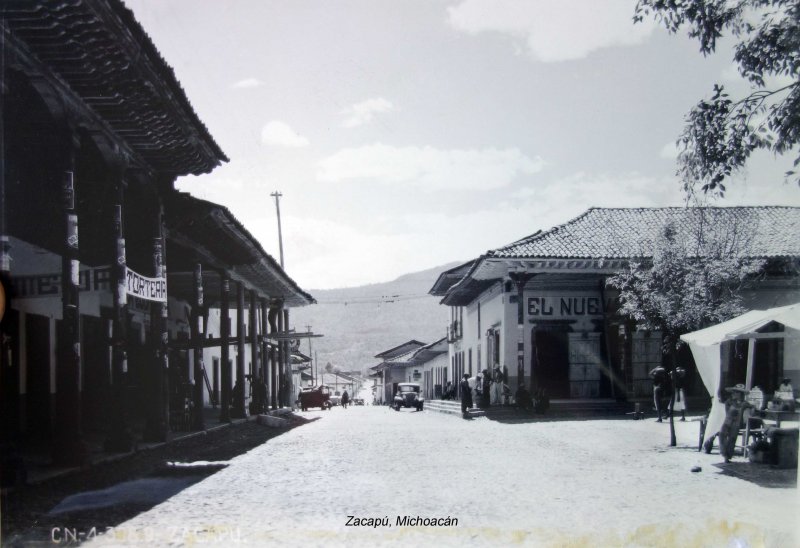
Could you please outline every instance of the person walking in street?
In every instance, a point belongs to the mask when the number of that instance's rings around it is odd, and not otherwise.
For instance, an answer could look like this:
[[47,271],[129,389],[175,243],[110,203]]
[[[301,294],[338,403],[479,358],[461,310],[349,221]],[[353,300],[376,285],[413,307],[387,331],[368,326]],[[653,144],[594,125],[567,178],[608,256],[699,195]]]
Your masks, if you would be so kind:
[[461,393],[461,407],[462,415],[465,419],[468,415],[468,411],[472,406],[472,397],[471,388],[469,382],[469,374],[464,374],[462,380],[459,385]]
[[341,403],[343,408],[346,409],[348,404],[350,400],[348,392],[344,390],[341,397]]

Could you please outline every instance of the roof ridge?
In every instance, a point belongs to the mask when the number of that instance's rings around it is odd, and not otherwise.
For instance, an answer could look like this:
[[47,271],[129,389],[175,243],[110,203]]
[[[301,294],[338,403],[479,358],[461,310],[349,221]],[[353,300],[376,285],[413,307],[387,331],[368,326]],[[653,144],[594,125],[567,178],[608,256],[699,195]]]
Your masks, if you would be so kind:
[[523,242],[528,243],[536,239],[541,239],[563,227],[577,221],[581,218],[586,216],[594,210],[604,208],[591,207],[576,217],[545,231],[541,230],[541,229],[529,236],[523,238],[494,250],[489,250],[486,255],[486,257],[492,257],[495,253],[507,248],[520,244]]

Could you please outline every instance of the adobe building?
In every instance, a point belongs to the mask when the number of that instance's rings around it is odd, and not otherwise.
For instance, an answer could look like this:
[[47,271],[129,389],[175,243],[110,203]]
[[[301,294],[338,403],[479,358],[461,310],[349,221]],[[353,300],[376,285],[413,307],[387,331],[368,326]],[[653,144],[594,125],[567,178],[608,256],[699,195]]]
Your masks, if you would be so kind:
[[391,402],[397,389],[397,384],[403,382],[420,383],[423,396],[427,399],[440,398],[448,380],[448,347],[447,338],[443,338],[429,344],[413,340],[383,352],[375,356],[384,359],[381,363],[371,368],[374,372],[370,377],[381,380],[383,402]]
[[[617,312],[618,294],[606,281],[632,260],[648,260],[661,228],[670,221],[684,238],[697,230],[699,222],[713,224],[738,223],[749,236],[748,256],[767,259],[764,275],[744,297],[747,308],[768,308],[800,301],[800,239],[800,207],[733,207],[725,208],[593,208],[563,225],[524,238],[442,273],[429,292],[450,308],[448,379],[459,379],[463,373],[474,374],[497,365],[506,371],[511,391],[524,384],[529,390],[544,389],[553,400],[631,400],[652,398],[652,384],[648,372],[663,361],[661,333],[644,331]],[[756,354],[761,362],[755,366],[774,384],[784,374],[800,385],[800,365],[774,341],[764,340]],[[680,356],[690,367],[689,395],[707,397],[687,351]]]
[[[2,445],[31,444],[48,450],[59,463],[80,464],[86,460],[88,439],[104,439],[108,450],[129,450],[136,438],[156,441],[168,439],[180,415],[193,408],[189,428],[202,430],[210,377],[219,380],[220,420],[247,414],[247,373],[268,379],[273,407],[290,401],[291,381],[288,308],[313,303],[226,208],[175,191],[177,177],[208,173],[228,159],[193,110],[174,74],[130,11],[118,0],[10,1],[0,3],[1,60],[0,171],[0,278],[7,301],[1,324]],[[222,365],[209,375],[208,347],[216,347]]]
[[375,388],[376,392],[375,397],[377,402],[381,404],[391,402],[399,382],[409,382],[406,378],[404,366],[416,350],[426,346],[425,343],[415,340],[411,340],[377,354],[373,357],[380,359],[380,363],[370,368],[371,372],[370,377],[376,380]]

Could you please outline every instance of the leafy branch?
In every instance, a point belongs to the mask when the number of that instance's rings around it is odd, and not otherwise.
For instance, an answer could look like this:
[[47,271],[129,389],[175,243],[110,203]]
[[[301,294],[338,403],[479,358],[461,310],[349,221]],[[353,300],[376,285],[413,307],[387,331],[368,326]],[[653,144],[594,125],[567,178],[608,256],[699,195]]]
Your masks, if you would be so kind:
[[[701,54],[708,55],[716,50],[718,40],[726,31],[739,40],[734,49],[734,58],[740,73],[751,85],[752,92],[741,100],[733,101],[721,85],[715,85],[711,99],[700,101],[687,115],[685,128],[679,139],[678,174],[688,195],[693,195],[698,188],[703,194],[725,196],[724,180],[745,166],[752,152],[757,149],[769,150],[778,156],[791,151],[800,143],[800,3],[795,0],[741,0],[737,2],[726,0],[639,0],[635,9],[634,22],[640,22],[651,15],[672,34],[687,26],[689,36],[699,41]],[[767,77],[789,78],[792,82],[775,89],[767,89]],[[785,173],[787,179],[800,184],[800,176],[794,169]],[[800,154],[794,159],[794,167],[800,165]]]

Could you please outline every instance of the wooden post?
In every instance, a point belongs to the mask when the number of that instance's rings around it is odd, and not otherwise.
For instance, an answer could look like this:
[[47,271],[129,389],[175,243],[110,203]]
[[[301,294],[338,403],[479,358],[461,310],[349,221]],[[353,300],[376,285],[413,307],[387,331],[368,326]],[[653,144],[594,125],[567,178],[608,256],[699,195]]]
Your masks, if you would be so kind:
[[203,338],[200,326],[203,316],[203,308],[204,304],[203,291],[202,265],[198,263],[195,267],[194,276],[194,301],[192,309],[191,326],[191,335],[193,350],[194,380],[193,393],[193,430],[205,430],[204,417],[204,376],[203,353]]
[[[150,401],[145,403],[148,407],[148,415],[143,437],[147,441],[158,442],[167,441],[171,438],[169,422],[169,401],[167,395],[169,388],[167,376],[168,370],[168,328],[167,324],[168,306],[166,302],[151,302],[151,331],[154,348]],[[156,225],[157,235],[153,240],[153,266],[156,278],[166,279],[167,275],[164,256],[163,227],[163,208],[159,202]]]
[[[277,409],[278,405],[278,385],[280,377],[279,372],[279,345],[277,341],[273,343],[273,347],[270,351],[270,360],[271,366],[270,385],[271,405],[272,409]],[[272,306],[269,311],[269,315],[270,333],[275,334],[279,333],[278,319],[280,309]]]
[[[250,290],[249,309],[249,328],[250,330],[249,337],[251,356],[251,369],[250,371],[252,382],[256,382],[256,377],[261,377],[258,344],[259,329],[258,314],[258,309],[255,291]],[[254,386],[254,395],[256,390]]]
[[[267,300],[262,298],[260,302],[261,323],[260,332],[261,371],[260,372],[262,379],[265,384],[268,384],[269,380],[269,369],[268,346],[268,336],[269,328],[268,323]],[[269,403],[265,402],[265,406]]]
[[230,345],[230,313],[229,315],[230,282],[229,278],[223,273],[221,281],[220,301],[221,299],[220,320],[221,358],[221,403],[220,422],[230,422],[231,392]]
[[236,383],[234,387],[233,406],[231,413],[232,418],[247,418],[245,402],[245,368],[244,364],[245,356],[244,288],[242,282],[237,282],[237,349],[236,372]]
[[70,156],[70,169],[63,174],[63,203],[65,218],[65,239],[62,255],[61,284],[62,294],[62,326],[59,335],[59,357],[57,373],[56,418],[54,453],[54,460],[62,464],[81,465],[86,457],[86,449],[83,441],[81,407],[81,359],[80,336],[78,217],[75,208],[74,167],[74,155]]
[[121,181],[118,181],[118,203],[114,209],[115,245],[114,263],[112,263],[113,303],[114,308],[112,323],[112,367],[111,390],[113,397],[110,408],[110,431],[104,445],[106,450],[112,452],[127,452],[133,448],[133,441],[126,415],[127,355],[127,312],[126,253],[123,217],[124,187]]
[[756,343],[756,339],[752,338],[748,338],[748,352],[746,370],[746,381],[745,388],[749,391],[752,387],[752,383],[754,360],[755,349]]
[[[277,343],[278,353],[278,378],[277,382],[278,400],[278,406],[283,407],[285,403],[285,346],[282,340],[278,339]],[[282,307],[278,311],[278,335],[281,336],[284,334],[284,317]]]
[[[288,407],[292,407],[294,399],[294,393],[292,369],[291,358],[291,341],[287,338],[284,342],[284,369],[285,373],[284,382],[284,405]],[[289,313],[288,307],[283,310],[284,324],[284,334],[288,335],[290,330]]]

